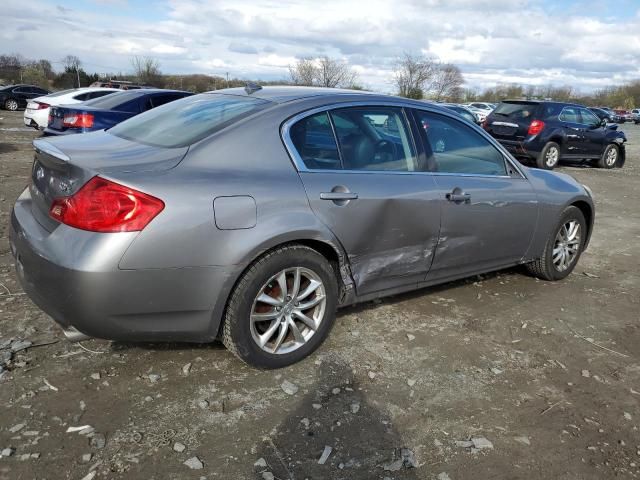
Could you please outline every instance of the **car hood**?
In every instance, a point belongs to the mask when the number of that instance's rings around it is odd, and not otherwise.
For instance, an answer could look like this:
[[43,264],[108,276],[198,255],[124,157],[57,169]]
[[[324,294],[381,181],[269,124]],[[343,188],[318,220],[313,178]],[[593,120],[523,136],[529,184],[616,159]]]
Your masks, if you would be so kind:
[[526,172],[529,179],[534,186],[538,186],[539,188],[550,189],[556,192],[564,192],[569,194],[590,196],[582,184],[569,175],[564,173],[534,168],[527,168]]
[[48,145],[53,147],[68,158],[74,164],[86,169],[102,173],[123,173],[167,170],[177,166],[187,153],[189,147],[171,148],[164,148],[137,143],[111,134],[106,131],[102,130],[94,132],[57,137],[46,137],[34,141],[34,145],[37,149],[46,150]]

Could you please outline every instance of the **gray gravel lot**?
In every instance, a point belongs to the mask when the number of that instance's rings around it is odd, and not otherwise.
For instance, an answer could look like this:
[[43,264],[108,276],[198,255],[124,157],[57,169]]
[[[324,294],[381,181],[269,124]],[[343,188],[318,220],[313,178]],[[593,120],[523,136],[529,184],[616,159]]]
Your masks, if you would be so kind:
[[[22,292],[15,276],[7,238],[11,205],[28,181],[35,131],[21,128],[22,114],[0,111],[0,266],[0,357],[17,348],[0,382],[0,479],[272,479],[595,479],[640,477],[640,172],[640,126],[622,126],[629,138],[627,166],[608,171],[584,167],[563,167],[559,169],[593,188],[598,211],[592,243],[574,273],[562,283],[545,283],[513,269],[341,310],[329,339],[313,356],[288,369],[264,372],[246,367],[219,345],[127,344],[95,340],[73,345],[65,341],[57,327]],[[332,449],[324,464],[318,462],[327,446]],[[83,431],[66,432],[71,427],[86,427]]]

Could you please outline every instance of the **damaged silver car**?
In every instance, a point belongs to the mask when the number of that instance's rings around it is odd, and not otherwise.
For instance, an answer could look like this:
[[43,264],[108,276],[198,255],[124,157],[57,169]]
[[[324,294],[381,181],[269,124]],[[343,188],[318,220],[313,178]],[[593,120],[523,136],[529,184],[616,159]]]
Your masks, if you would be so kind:
[[498,143],[480,129],[437,105],[380,95],[332,89],[251,86],[196,95],[156,108],[105,131],[36,141],[30,184],[17,200],[11,216],[10,242],[19,277],[30,298],[55,320],[73,340],[91,337],[128,341],[176,341],[209,342],[218,338],[243,361],[261,368],[279,368],[300,360],[315,350],[329,333],[338,307],[521,264],[540,279],[559,280],[570,274],[588,243],[595,215],[590,191],[566,175],[523,167]]

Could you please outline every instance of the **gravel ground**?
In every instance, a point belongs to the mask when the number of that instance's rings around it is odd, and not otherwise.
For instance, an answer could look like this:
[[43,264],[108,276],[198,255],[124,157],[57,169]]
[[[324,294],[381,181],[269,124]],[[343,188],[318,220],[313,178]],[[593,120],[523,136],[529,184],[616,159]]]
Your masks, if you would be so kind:
[[[262,372],[243,365],[220,345],[126,344],[95,340],[70,345],[52,321],[28,300],[17,282],[7,240],[10,206],[28,181],[35,132],[21,127],[22,113],[0,112],[0,289],[0,361],[12,346],[16,350],[0,383],[0,479],[268,479],[595,479],[640,477],[640,275],[640,168],[640,126],[624,125],[629,138],[627,166],[609,171],[583,167],[560,168],[593,189],[598,211],[592,243],[574,273],[560,284],[538,281],[515,269],[373,302],[341,311],[328,341],[313,356],[287,370]],[[86,427],[83,431],[68,432],[69,427]]]

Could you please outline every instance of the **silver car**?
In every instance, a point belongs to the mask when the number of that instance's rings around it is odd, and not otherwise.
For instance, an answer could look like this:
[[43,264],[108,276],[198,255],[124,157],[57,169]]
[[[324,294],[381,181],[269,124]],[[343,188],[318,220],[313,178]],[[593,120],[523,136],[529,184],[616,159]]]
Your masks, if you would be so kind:
[[522,167],[501,145],[476,126],[435,105],[388,96],[330,89],[254,86],[195,95],[149,111],[105,131],[37,141],[30,184],[18,198],[11,216],[10,242],[20,280],[31,299],[60,324],[71,339],[91,337],[131,341],[176,341],[209,342],[218,338],[243,361],[261,368],[283,367],[306,357],[320,345],[333,326],[335,308],[521,264],[540,279],[560,280],[572,272],[591,235],[595,209],[589,190],[567,175]]

